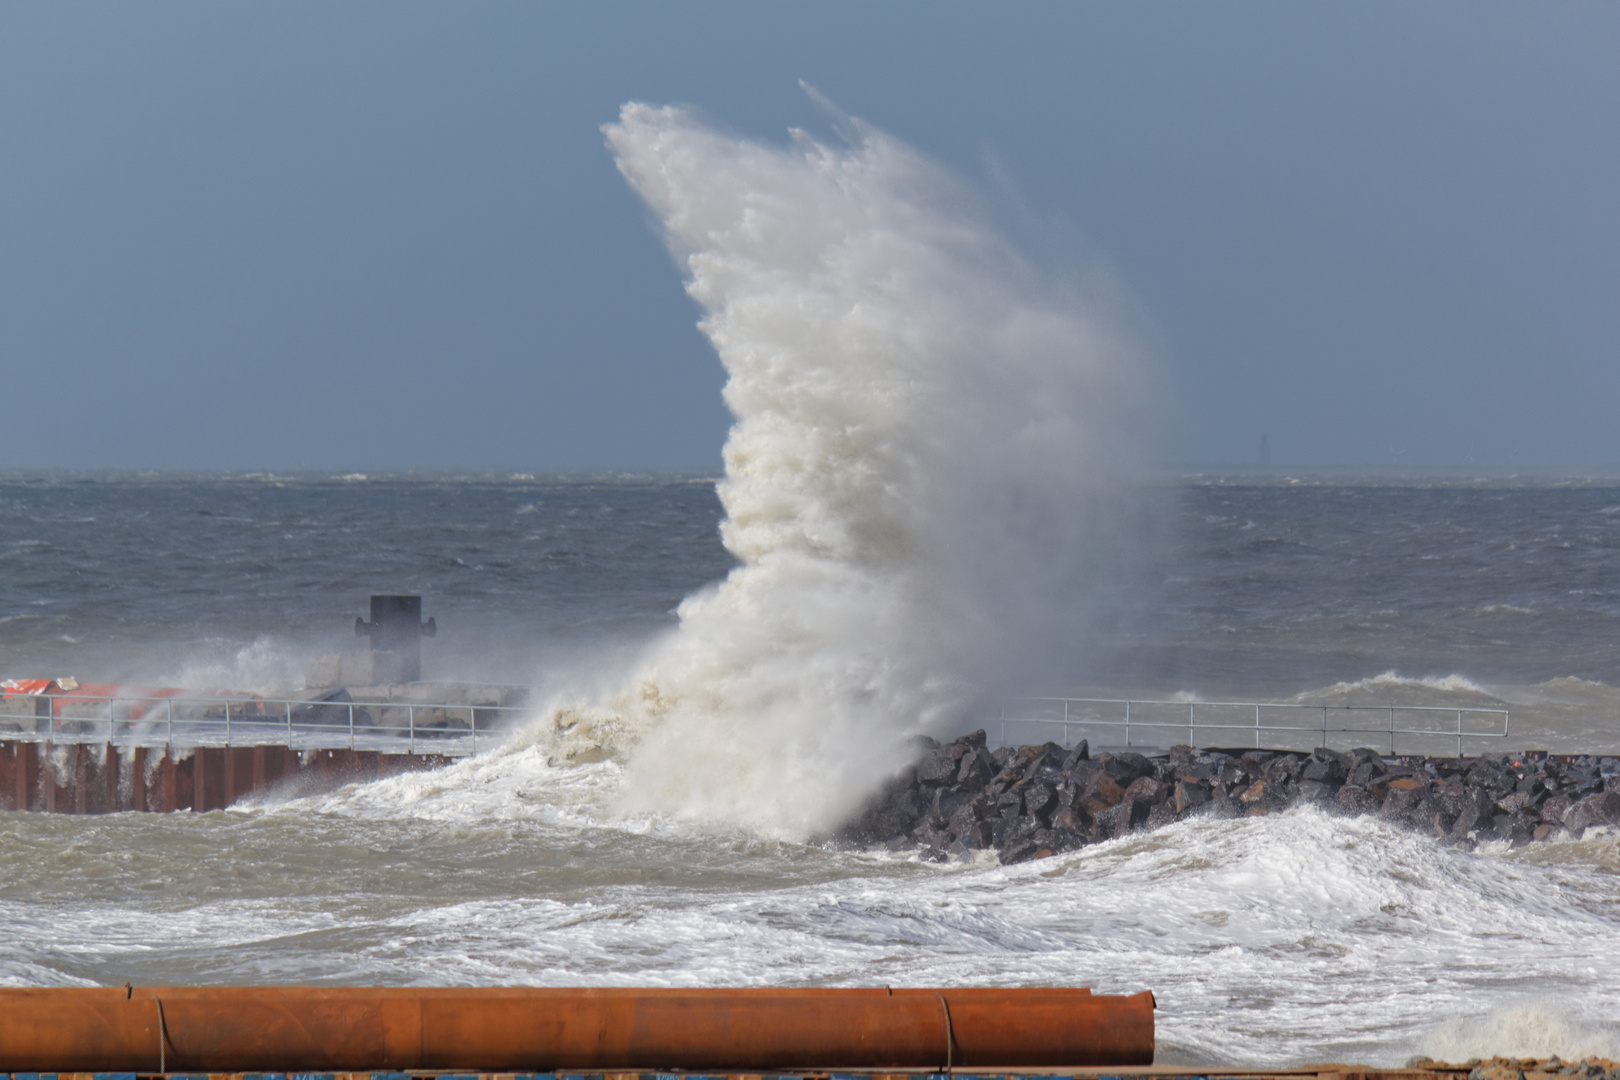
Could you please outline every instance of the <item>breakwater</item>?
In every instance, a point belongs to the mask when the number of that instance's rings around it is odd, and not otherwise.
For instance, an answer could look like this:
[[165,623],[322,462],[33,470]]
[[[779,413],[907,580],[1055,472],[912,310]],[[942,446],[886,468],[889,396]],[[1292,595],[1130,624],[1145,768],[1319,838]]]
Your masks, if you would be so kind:
[[1347,814],[1374,814],[1459,846],[1494,840],[1517,845],[1581,835],[1593,826],[1620,825],[1620,758],[1534,752],[1473,757],[1384,756],[1371,749],[1339,751],[1200,750],[1182,745],[1152,756],[1131,751],[1091,753],[1085,741],[1070,749],[1054,743],[989,749],[982,730],[944,744],[924,738],[919,759],[893,779],[836,837],[843,842],[895,849],[922,848],[926,859],[943,860],[991,849],[1007,864],[1051,855],[1197,815],[1258,816],[1308,804]]

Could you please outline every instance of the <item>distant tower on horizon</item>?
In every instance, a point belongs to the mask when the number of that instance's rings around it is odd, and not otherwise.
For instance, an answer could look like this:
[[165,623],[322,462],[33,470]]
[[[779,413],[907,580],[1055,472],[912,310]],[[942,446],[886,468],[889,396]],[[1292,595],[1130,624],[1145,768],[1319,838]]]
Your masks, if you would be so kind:
[[1257,459],[1258,466],[1261,468],[1271,468],[1271,454],[1267,435],[1263,433],[1260,438]]

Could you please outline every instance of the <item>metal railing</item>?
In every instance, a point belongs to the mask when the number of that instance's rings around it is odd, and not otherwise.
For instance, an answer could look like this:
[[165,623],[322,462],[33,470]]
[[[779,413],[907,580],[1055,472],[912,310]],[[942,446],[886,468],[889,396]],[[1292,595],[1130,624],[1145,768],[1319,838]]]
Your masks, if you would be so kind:
[[298,749],[354,749],[416,754],[418,750],[447,757],[476,754],[481,735],[487,747],[499,731],[529,711],[517,706],[233,697],[180,697],[101,696],[65,693],[14,697],[0,701],[0,740],[52,743],[107,743],[122,746],[235,746],[278,745]]
[[[1316,705],[1297,703],[1222,702],[1036,697],[1004,699],[1000,715],[1002,745],[1007,743],[1007,725],[1035,724],[1062,725],[1064,746],[1070,746],[1072,729],[1123,729],[1125,747],[1131,746],[1133,729],[1186,731],[1188,745],[1199,746],[1198,732],[1252,733],[1254,746],[1260,749],[1265,732],[1309,732],[1320,736],[1319,746],[1326,746],[1329,734],[1388,736],[1390,756],[1396,754],[1396,736],[1411,736],[1455,738],[1457,755],[1461,756],[1463,739],[1502,739],[1508,737],[1509,710],[1505,709],[1407,705]],[[1440,715],[1453,718],[1449,728],[1399,726],[1397,718],[1417,713],[1424,721]],[[1316,714],[1320,723],[1302,724],[1265,723],[1273,712],[1286,715]],[[1330,718],[1374,716],[1383,716],[1385,723],[1373,726],[1330,723]],[[1493,730],[1465,730],[1465,718],[1470,721],[1490,720]],[[1229,742],[1206,741],[1206,745],[1233,745]],[[1185,721],[1171,714],[1186,710]],[[1020,712],[1041,712],[1045,715],[1016,715]],[[1494,730],[1495,721],[1500,721],[1500,731]]]

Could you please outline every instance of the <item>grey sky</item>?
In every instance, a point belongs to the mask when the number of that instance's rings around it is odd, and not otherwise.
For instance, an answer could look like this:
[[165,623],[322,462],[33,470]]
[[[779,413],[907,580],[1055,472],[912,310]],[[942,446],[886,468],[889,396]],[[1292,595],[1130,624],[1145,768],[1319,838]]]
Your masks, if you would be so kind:
[[1265,431],[1278,465],[1390,464],[1558,467],[1620,461],[1620,5],[1601,3],[612,4],[464,3],[91,4],[8,0],[0,6],[0,361],[8,408],[0,467],[715,468],[726,428],[719,366],[698,334],[675,272],[603,147],[599,128],[626,99],[688,102],[744,133],[780,140],[789,126],[828,130],[796,80],[961,171],[1006,205],[1035,256],[1069,268],[1102,258],[1130,295],[1171,390],[1178,461],[1247,463]]

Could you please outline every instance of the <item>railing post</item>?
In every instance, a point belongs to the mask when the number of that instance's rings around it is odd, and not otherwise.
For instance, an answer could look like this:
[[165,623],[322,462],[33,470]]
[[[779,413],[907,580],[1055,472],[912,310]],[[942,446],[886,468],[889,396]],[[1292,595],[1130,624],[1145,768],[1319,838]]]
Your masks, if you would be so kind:
[[1462,756],[1461,749],[1462,740],[1461,721],[1461,710],[1459,709],[1456,714],[1457,732],[1457,756],[1460,760]]
[[348,705],[349,748],[352,752],[354,750],[355,738],[355,724],[354,703],[351,701]]
[[1194,717],[1195,703],[1189,701],[1189,736],[1188,745],[1191,747],[1196,747],[1194,731],[1195,723]]
[[1131,744],[1131,733],[1130,702],[1126,700],[1125,707],[1125,735],[1126,747],[1129,748]]
[[225,703],[225,744],[228,749],[231,745],[231,722],[230,703],[228,698]]
[[1065,698],[1063,701],[1064,709],[1064,718],[1063,722],[1064,732],[1064,741],[1063,745],[1067,749],[1070,745],[1069,706],[1069,699]]
[[1004,697],[1000,703],[1001,718],[1000,729],[1000,745],[1006,746],[1006,700]]
[[414,705],[408,705],[408,740],[409,753],[414,755]]
[[1320,747],[1325,748],[1327,740],[1327,706],[1322,707],[1322,727]]
[[477,712],[476,708],[469,706],[469,724],[471,733],[472,753],[475,757],[477,751],[476,740],[476,730]]
[[1261,749],[1261,707],[1259,703],[1255,703],[1255,725],[1254,745],[1255,749]]
[[290,700],[284,700],[286,719],[287,737],[286,744],[290,749],[293,744],[292,711],[292,704]]
[[1396,745],[1395,738],[1394,713],[1393,706],[1388,711],[1389,728],[1390,736],[1390,756],[1394,758]]
[[173,697],[166,699],[167,730],[166,747],[172,747],[173,741]]

